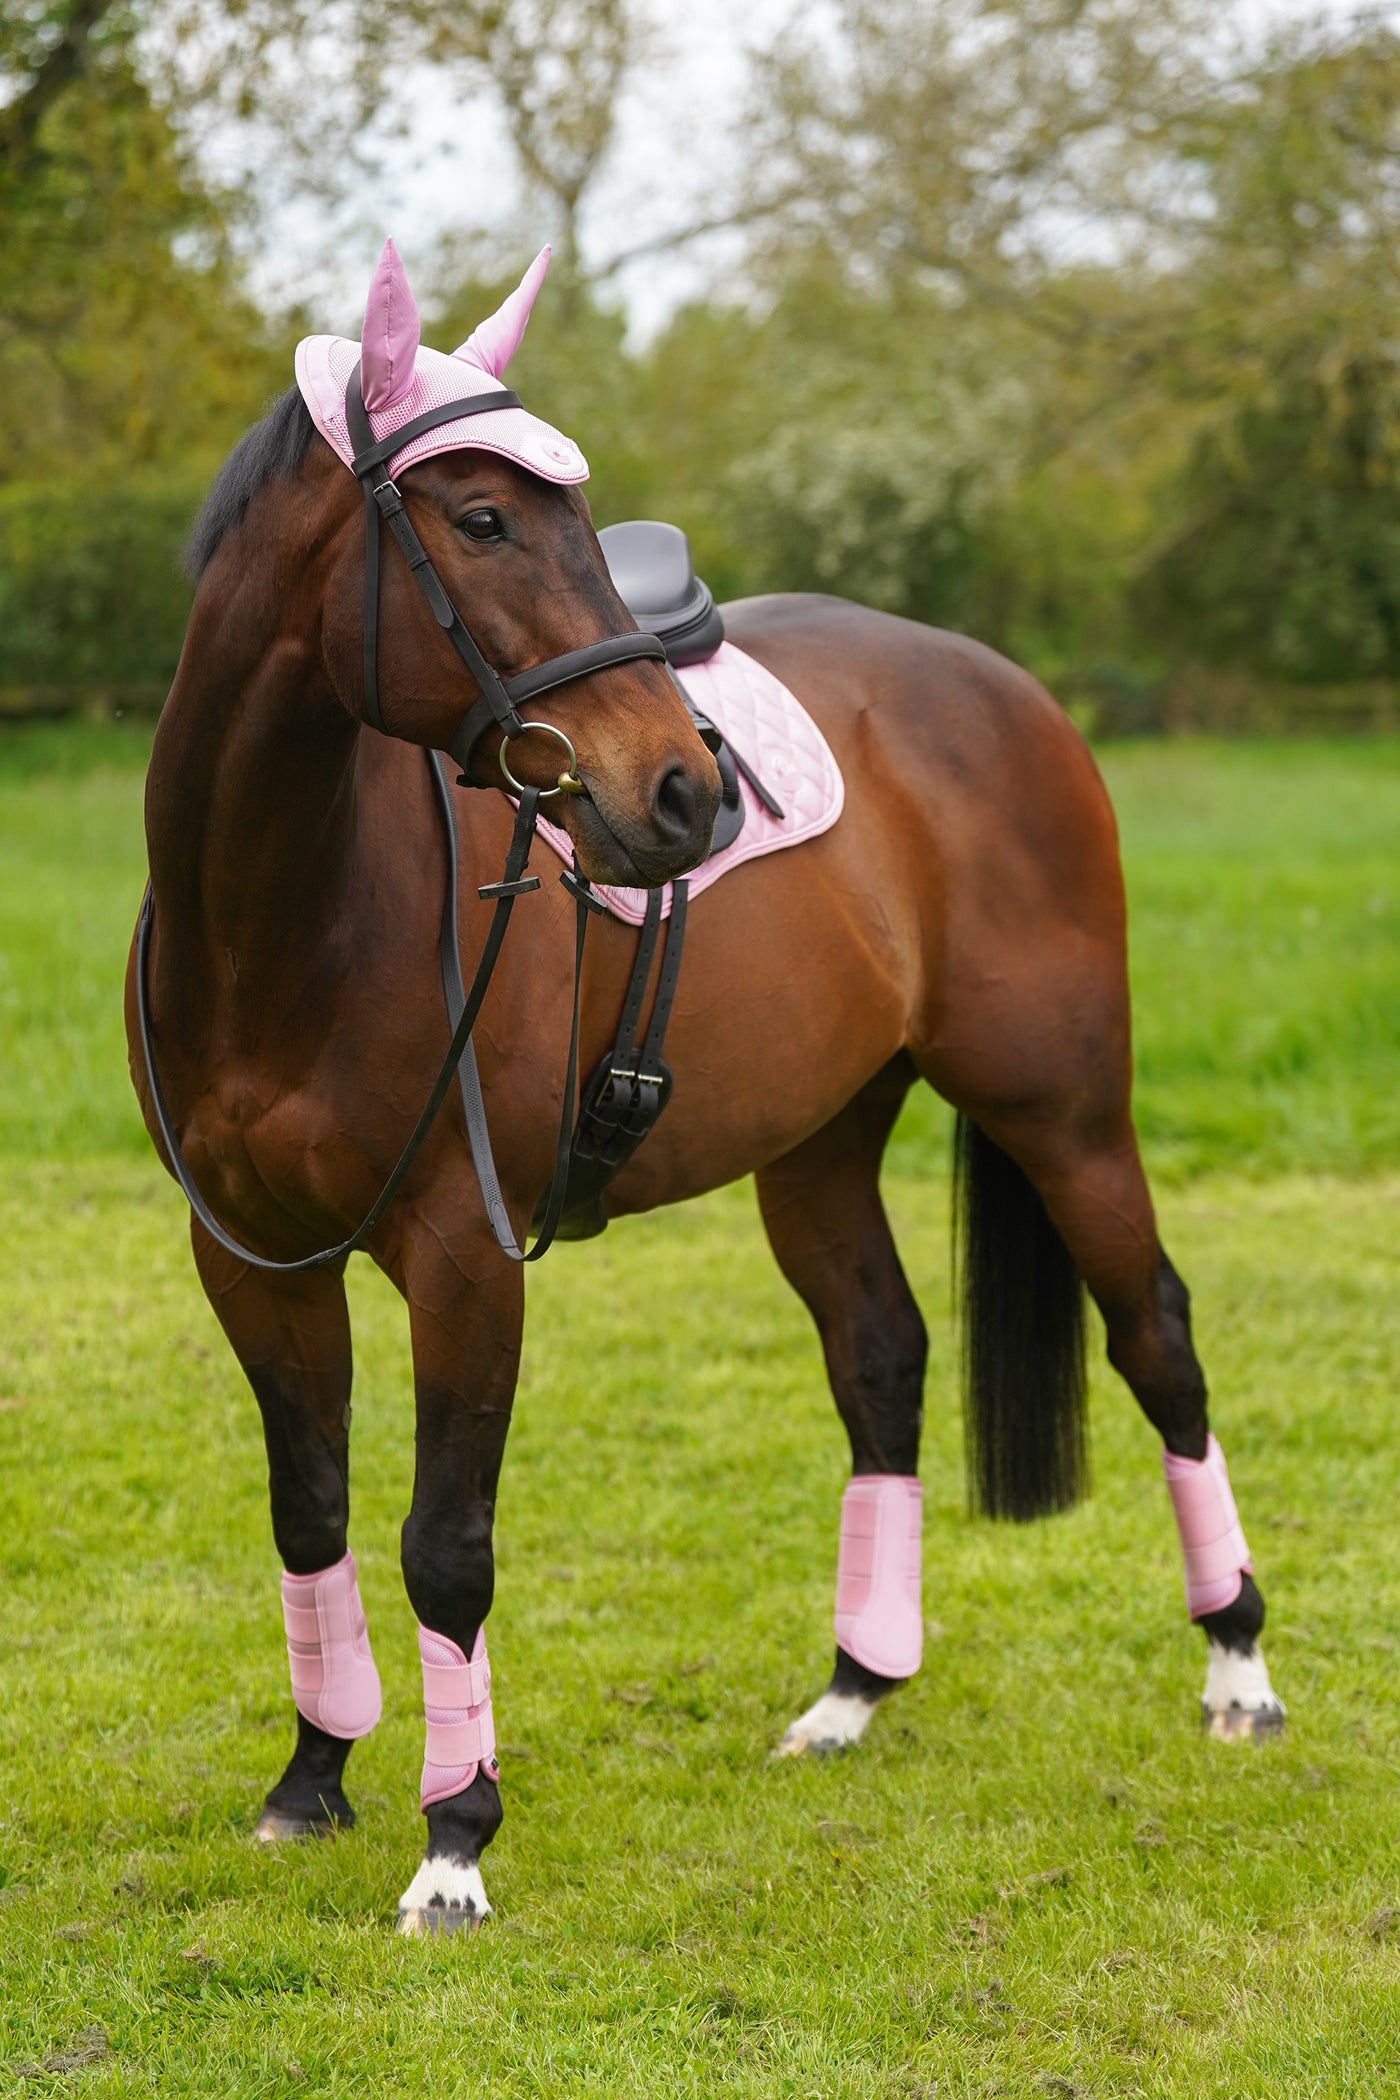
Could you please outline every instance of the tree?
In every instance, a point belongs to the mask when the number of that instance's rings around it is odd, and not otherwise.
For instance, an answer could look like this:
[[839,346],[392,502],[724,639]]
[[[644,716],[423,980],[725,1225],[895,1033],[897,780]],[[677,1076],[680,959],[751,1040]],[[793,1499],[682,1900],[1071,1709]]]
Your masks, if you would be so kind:
[[[1354,675],[1399,664],[1390,645],[1399,397],[1389,354],[1400,272],[1400,43],[1379,22],[1298,24],[1260,44],[1229,37],[1191,0],[847,0],[835,52],[809,41],[781,44],[763,67],[749,171],[749,207],[765,217],[754,277],[779,309],[800,285],[824,281],[871,305],[906,350],[873,362],[869,326],[843,327],[847,381],[810,408],[805,449],[789,434],[792,545],[838,548],[873,461],[892,461],[890,489],[915,469],[900,433],[929,432],[949,490],[936,545],[972,516],[982,525],[960,541],[972,569],[952,597],[975,612],[979,632],[1053,662],[1082,651],[1222,655],[1293,675]],[[885,500],[879,510],[883,563],[913,611],[918,576],[945,596],[926,506]],[[942,412],[891,371],[919,361]],[[844,354],[834,337],[822,349],[829,366]]]

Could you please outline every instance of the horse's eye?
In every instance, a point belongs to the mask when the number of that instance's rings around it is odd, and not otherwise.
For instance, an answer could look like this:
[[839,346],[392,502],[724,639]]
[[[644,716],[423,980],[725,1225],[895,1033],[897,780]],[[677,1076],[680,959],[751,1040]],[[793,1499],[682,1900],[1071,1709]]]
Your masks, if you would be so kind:
[[503,524],[500,515],[495,509],[481,508],[472,511],[459,521],[461,530],[474,540],[483,541],[503,537]]

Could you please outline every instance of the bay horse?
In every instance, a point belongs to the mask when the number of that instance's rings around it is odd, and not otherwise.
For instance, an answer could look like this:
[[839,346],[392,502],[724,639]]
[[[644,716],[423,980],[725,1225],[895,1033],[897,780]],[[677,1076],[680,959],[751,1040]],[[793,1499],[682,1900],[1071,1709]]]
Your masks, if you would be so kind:
[[[1133,1126],[1124,893],[1113,815],[1094,762],[1074,726],[1035,679],[980,643],[830,597],[783,594],[726,606],[728,637],[796,693],[821,727],[845,775],[844,814],[821,838],[740,866],[694,903],[668,1046],[675,1093],[659,1125],[608,1192],[612,1216],[674,1203],[751,1173],[776,1261],[813,1314],[852,1460],[839,1537],[835,1670],[778,1746],[785,1755],[848,1748],[920,1659],[917,1470],[927,1338],[880,1201],[881,1154],[910,1086],[928,1083],[955,1109],[971,1482],[985,1512],[1021,1520],[1070,1504],[1084,1481],[1082,1288],[1103,1312],[1109,1356],[1160,1437],[1185,1558],[1188,1606],[1209,1640],[1205,1715],[1217,1735],[1266,1734],[1283,1720],[1257,1642],[1265,1613],[1214,1437],[1183,1284],[1160,1244]],[[190,543],[199,583],[180,665],[155,738],[146,794],[150,881],[146,953],[134,946],[126,993],[133,1078],[153,1140],[218,1225],[192,1219],[196,1270],[261,1409],[296,1707],[297,1743],[257,1827],[268,1842],[349,1825],[346,1756],[379,1714],[378,1686],[347,1540],[351,1352],[343,1253],[404,1151],[450,1036],[438,966],[449,867],[432,754],[455,747],[469,781],[502,787],[500,714],[462,752],[459,727],[489,685],[637,630],[609,577],[575,473],[549,477],[526,442],[451,431],[389,482],[429,567],[489,667],[474,680],[422,578],[388,548],[376,581],[377,644],[366,652],[367,502],[302,383],[241,442],[218,478]],[[483,1627],[493,1602],[493,1516],[522,1344],[523,1272],[493,1234],[453,1091],[363,1246],[407,1301],[416,1402],[416,1471],[401,1560],[424,1663],[426,1850],[398,1912],[409,1933],[474,1926],[488,1910],[479,1861],[502,1821]],[[655,650],[576,674],[550,700],[559,744],[527,733],[510,743],[512,774],[557,800],[585,880],[654,887],[703,860],[719,791],[716,770]],[[507,1214],[521,1240],[551,1177],[569,1031],[576,903],[548,881],[520,903],[473,1037]],[[480,954],[518,814],[507,794],[453,788],[462,955]],[[374,437],[386,437],[371,395],[426,369],[401,268],[386,249],[359,351]],[[602,918],[587,933],[578,1028],[581,1070],[609,1045],[637,944],[635,929]],[[477,331],[478,379],[496,387],[534,293]]]

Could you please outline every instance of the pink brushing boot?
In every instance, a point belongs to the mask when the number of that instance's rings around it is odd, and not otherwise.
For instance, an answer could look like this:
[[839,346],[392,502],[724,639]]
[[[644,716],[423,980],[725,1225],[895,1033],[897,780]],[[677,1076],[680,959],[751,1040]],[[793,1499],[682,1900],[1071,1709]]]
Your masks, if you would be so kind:
[[[1224,1455],[1214,1435],[1208,1435],[1206,1458],[1197,1462],[1163,1450],[1164,1471],[1181,1541],[1188,1611],[1194,1621],[1227,1611],[1240,1596],[1244,1574],[1252,1574],[1252,1564],[1235,1504]],[[1203,1723],[1211,1735],[1224,1740],[1249,1739],[1281,1731],[1285,1712],[1272,1688],[1267,1668],[1257,1642],[1225,1644],[1208,1628],[1208,1669],[1203,1701]]]
[[[470,1661],[456,1643],[420,1624],[419,1645],[423,1674],[426,1739],[420,1798],[423,1810],[469,1789],[480,1772],[494,1784],[500,1782],[484,1628],[478,1630]],[[398,1930],[410,1936],[475,1928],[490,1911],[479,1866],[439,1854],[426,1858],[400,1902]]]
[[359,1593],[354,1558],[348,1551],[330,1567],[310,1575],[282,1574],[281,1591],[293,1696],[299,1714],[320,1736],[301,1728],[292,1762],[267,1800],[254,1835],[266,1844],[353,1825],[354,1816],[340,1783],[349,1743],[371,1732],[381,1714],[381,1694]]
[[921,1569],[921,1485],[912,1475],[863,1475],[852,1477],[843,1495],[836,1592],[835,1631],[838,1648],[864,1671],[889,1682],[876,1689],[863,1680],[844,1684],[843,1675],[860,1680],[839,1658],[831,1686],[785,1733],[777,1754],[823,1753],[851,1746],[861,1738],[877,1703],[890,1687],[916,1673],[922,1660]]

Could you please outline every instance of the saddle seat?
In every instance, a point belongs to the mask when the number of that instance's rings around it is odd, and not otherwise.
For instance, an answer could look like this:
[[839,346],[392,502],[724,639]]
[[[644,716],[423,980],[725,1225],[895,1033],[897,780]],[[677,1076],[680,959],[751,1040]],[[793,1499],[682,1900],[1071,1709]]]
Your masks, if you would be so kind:
[[640,519],[605,527],[597,534],[614,584],[641,630],[660,640],[674,669],[698,663],[713,655],[725,638],[722,617],[706,584],[695,575],[687,535],[673,524]]

